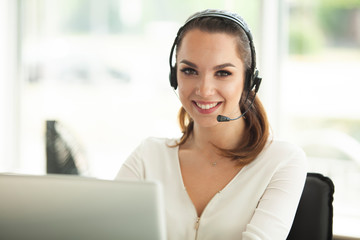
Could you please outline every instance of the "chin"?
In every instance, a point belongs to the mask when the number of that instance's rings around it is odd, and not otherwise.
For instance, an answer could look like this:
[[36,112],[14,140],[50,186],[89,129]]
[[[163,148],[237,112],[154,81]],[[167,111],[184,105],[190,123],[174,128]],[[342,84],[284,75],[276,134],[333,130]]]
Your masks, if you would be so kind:
[[195,119],[194,118],[194,123],[198,126],[204,128],[211,128],[217,126],[219,123],[216,118],[216,115],[215,117],[213,116],[214,117],[209,117],[205,119],[204,118],[200,119],[199,118]]

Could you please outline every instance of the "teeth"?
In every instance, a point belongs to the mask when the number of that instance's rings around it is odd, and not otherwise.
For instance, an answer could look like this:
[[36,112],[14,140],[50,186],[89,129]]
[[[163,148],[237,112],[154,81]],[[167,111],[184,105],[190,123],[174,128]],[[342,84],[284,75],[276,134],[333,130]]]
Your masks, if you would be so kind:
[[201,104],[196,102],[196,105],[202,109],[206,109],[205,110],[215,107],[217,104],[218,103],[206,104]]

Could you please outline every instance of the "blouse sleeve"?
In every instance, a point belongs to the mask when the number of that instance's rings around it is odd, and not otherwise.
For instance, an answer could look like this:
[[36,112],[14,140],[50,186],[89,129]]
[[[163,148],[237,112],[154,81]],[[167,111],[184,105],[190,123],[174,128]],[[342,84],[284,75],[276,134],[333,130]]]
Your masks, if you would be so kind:
[[143,154],[143,143],[142,143],[133,151],[123,164],[115,178],[115,180],[144,180],[144,165],[142,160]]
[[305,155],[303,151],[299,149],[292,156],[285,164],[279,166],[273,175],[263,195],[258,203],[257,207],[251,220],[247,226],[242,238],[244,240],[254,240],[275,239],[279,240],[286,239],[291,227],[304,186],[307,172],[307,164]]

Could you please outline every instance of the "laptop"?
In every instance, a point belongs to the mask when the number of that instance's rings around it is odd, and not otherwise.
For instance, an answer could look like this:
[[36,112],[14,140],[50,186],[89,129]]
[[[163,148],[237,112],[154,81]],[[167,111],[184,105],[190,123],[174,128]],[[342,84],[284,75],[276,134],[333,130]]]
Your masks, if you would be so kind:
[[0,239],[13,240],[113,240],[134,240],[147,239],[162,240],[166,238],[165,227],[165,214],[161,186],[158,182],[136,181],[117,181],[103,180],[66,175],[50,175],[40,176],[0,174]]

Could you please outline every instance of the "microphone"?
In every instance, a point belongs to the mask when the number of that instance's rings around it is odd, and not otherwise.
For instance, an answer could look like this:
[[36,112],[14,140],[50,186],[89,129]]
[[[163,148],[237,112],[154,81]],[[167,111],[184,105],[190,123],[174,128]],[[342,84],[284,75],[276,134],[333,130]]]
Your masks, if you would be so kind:
[[220,122],[227,122],[239,119],[245,115],[250,108],[252,104],[251,104],[247,110],[239,116],[235,118],[230,118],[226,116],[220,115],[217,116],[217,121]]

